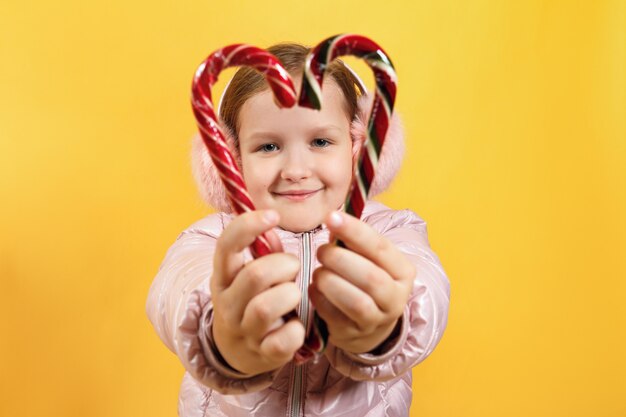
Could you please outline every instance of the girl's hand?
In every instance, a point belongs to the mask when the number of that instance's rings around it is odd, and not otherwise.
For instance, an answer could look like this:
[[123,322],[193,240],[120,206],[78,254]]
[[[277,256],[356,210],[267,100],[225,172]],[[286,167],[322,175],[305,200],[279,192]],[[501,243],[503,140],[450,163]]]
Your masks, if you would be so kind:
[[333,212],[327,217],[326,222],[332,236],[344,242],[349,250],[332,244],[327,244],[320,247],[317,253],[318,259],[322,265],[313,273],[313,281],[309,289],[310,298],[320,317],[326,322],[329,332],[329,341],[334,345],[351,353],[360,353],[372,351],[389,337],[402,314],[411,292],[413,280],[416,272],[415,267],[393,243],[379,234],[368,225],[345,213]]
[[[296,308],[302,297],[294,279],[301,266],[298,258],[290,254],[283,253],[279,238],[270,229],[278,224],[278,213],[271,210],[247,212],[235,218],[225,229],[217,242],[214,258],[213,274],[210,283],[213,302],[213,337],[218,350],[226,362],[234,369],[245,374],[254,375],[276,369],[290,361],[297,350],[303,343],[306,332],[296,316],[285,322],[282,317]],[[249,246],[257,236],[265,232],[275,253],[256,259],[244,265],[243,250]]]

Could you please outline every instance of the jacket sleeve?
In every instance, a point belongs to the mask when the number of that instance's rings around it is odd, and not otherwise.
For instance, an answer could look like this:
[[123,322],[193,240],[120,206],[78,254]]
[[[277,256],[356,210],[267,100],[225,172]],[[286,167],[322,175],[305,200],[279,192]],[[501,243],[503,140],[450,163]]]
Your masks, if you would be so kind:
[[214,345],[211,331],[212,315],[212,306],[209,285],[213,264],[213,257],[218,236],[211,230],[223,230],[222,215],[213,215],[202,220],[180,234],[168,251],[150,288],[146,305],[146,311],[149,319],[161,339],[170,350],[177,355],[186,370],[202,384],[223,394],[237,394],[260,390],[271,385],[276,371],[265,373],[251,377],[241,374],[224,363]]
[[429,356],[441,338],[447,323],[450,290],[448,279],[437,257],[430,247],[427,236],[426,223],[410,210],[395,211],[391,216],[375,216],[379,218],[367,222],[389,239],[402,251],[415,266],[417,271],[413,284],[412,292],[399,323],[392,335],[375,353],[352,354],[329,344],[326,353],[327,357],[332,366],[345,376],[355,380],[373,380],[384,381],[400,376]]

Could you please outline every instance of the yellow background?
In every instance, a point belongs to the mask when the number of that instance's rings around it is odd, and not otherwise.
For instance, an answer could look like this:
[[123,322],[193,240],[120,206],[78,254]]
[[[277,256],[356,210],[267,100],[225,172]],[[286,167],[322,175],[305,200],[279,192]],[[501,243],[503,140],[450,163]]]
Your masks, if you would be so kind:
[[5,1],[0,8],[0,416],[174,416],[182,367],[156,336],[143,311],[148,288],[167,249],[182,229],[209,212],[197,196],[189,165],[189,139],[196,129],[189,102],[191,76],[208,53],[229,43],[244,42],[264,46],[286,39],[312,44],[338,32],[367,34],[384,46],[398,69],[400,82],[397,108],[405,121],[408,152],[396,184],[380,199],[395,208],[411,208],[428,221],[430,240],[451,280],[452,296],[448,328],[435,353],[415,369],[412,416],[626,416],[626,262],[626,1],[455,1],[263,2],[119,1]]

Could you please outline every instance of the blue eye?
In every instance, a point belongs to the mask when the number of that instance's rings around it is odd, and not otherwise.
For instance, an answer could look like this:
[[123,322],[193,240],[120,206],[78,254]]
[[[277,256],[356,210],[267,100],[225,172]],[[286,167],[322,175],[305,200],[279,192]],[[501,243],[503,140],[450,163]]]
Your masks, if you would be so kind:
[[330,142],[326,139],[321,138],[317,138],[313,140],[312,143],[314,147],[319,147],[321,148],[326,147],[330,145]]
[[264,144],[259,147],[258,150],[259,151],[267,153],[275,151],[279,148],[278,147],[276,144],[270,143],[266,143],[268,144]]

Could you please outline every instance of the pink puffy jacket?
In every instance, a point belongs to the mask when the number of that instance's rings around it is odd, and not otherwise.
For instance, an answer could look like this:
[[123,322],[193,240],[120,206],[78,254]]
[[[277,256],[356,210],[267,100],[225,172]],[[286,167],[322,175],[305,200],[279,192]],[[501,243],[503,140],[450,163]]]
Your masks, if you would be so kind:
[[[211,331],[212,308],[209,284],[216,241],[234,215],[227,213],[212,214],[197,222],[181,233],[168,252],[150,289],[146,307],[148,316],[164,344],[178,356],[186,370],[179,396],[178,412],[181,417],[230,416],[408,416],[411,399],[411,368],[427,357],[438,343],[446,326],[449,300],[449,283],[437,257],[429,247],[425,222],[410,210],[394,211],[377,202],[368,201],[361,219],[396,244],[417,267],[413,290],[396,332],[376,354],[352,354],[330,345],[317,361],[298,366],[291,362],[277,370],[252,377],[244,377],[222,363],[213,343]],[[322,226],[308,232],[293,233],[276,227],[285,251],[299,256],[302,266],[297,281],[303,293],[298,313],[304,323],[310,323],[312,314],[306,290],[313,270],[319,265],[315,255],[318,247],[329,240],[328,230]],[[197,179],[203,194],[213,206],[220,207],[224,202],[215,173],[196,137],[193,153]],[[384,189],[392,179],[401,158],[400,131],[396,121],[386,141],[392,141],[391,152],[381,155],[378,168],[384,170],[378,190]],[[357,134],[362,134],[363,126],[357,126]]]

